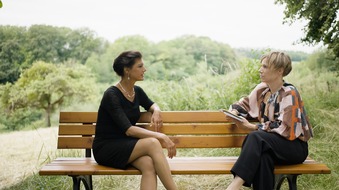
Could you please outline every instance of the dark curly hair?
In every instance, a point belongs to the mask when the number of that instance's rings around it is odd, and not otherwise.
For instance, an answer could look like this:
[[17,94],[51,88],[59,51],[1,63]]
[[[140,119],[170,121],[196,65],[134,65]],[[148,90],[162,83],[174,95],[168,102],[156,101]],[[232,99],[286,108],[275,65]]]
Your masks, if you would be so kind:
[[124,69],[125,67],[130,68],[135,64],[135,60],[137,59],[141,59],[142,58],[142,54],[138,51],[123,51],[119,56],[114,59],[113,65],[113,69],[119,77],[120,76],[124,76]]

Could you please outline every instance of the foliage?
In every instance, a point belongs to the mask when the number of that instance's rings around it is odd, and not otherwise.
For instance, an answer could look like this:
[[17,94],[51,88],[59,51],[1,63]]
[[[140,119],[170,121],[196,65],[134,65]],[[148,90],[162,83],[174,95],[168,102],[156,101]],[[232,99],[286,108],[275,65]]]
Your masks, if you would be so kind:
[[0,26],[0,75],[0,83],[4,84],[7,82],[13,83],[19,78],[21,71],[30,67],[34,61],[42,61],[52,63],[59,63],[74,60],[84,64],[90,55],[94,53],[100,54],[106,47],[106,42],[99,38],[96,38],[93,32],[86,28],[74,30],[64,27],[57,27],[42,25],[33,25],[30,27],[4,26]]
[[142,51],[143,57],[147,59],[149,58],[153,48],[153,44],[145,38],[136,34],[135,36],[128,36],[117,39],[116,41],[108,46],[102,54],[93,54],[88,59],[85,64],[92,70],[96,77],[98,82],[103,83],[110,83],[118,79],[119,77],[115,75],[112,66],[115,57],[117,57],[121,52],[129,50],[137,50]]
[[240,67],[240,72],[236,79],[234,83],[230,83],[229,85],[231,85],[233,89],[231,89],[233,93],[232,93],[227,96],[233,96],[236,100],[240,99],[240,98],[248,95],[256,85],[260,83],[259,71],[260,65],[260,59],[261,55],[270,50],[256,50],[258,51],[253,50],[252,49],[251,54],[253,58],[252,59],[248,58],[245,58],[241,59],[239,63]]
[[[284,0],[277,0],[274,2],[286,5],[284,13],[285,13],[285,22],[293,22],[297,20],[304,20],[308,21],[308,22],[304,29],[305,37],[301,38],[301,41],[307,44],[312,44],[321,42],[325,45],[327,45],[330,53],[333,54],[333,60],[338,62],[339,58],[339,17],[338,19],[339,4],[338,0],[308,0],[304,1]],[[339,65],[336,63],[336,70],[339,70]]]
[[171,80],[180,81],[181,79],[193,74],[196,68],[196,63],[192,56],[187,54],[186,49],[176,46],[177,47],[172,46],[166,42],[162,42],[157,45],[156,53],[153,56],[154,59],[149,63],[149,73],[146,79],[150,78],[156,80]]
[[[309,141],[309,153],[310,157],[327,164],[332,169],[332,174],[328,175],[309,175],[301,176],[298,181],[300,186],[306,189],[332,189],[338,186],[338,177],[339,165],[337,161],[338,155],[337,150],[336,150],[339,144],[338,129],[339,99],[338,92],[339,94],[339,79],[336,74],[337,73],[327,71],[322,68],[314,68],[312,64],[308,61],[313,61],[318,59],[321,57],[321,53],[312,54],[312,59],[302,62],[294,64],[292,72],[287,79],[298,88],[305,103],[305,107],[314,130],[314,138]],[[312,187],[305,188],[309,185],[312,180]]]
[[234,70],[225,75],[215,75],[212,73],[204,71],[202,72],[198,72],[196,75],[183,78],[179,82],[175,81],[158,81],[144,82],[140,84],[151,98],[164,110],[218,110],[221,108],[228,108],[228,106],[236,101],[243,96],[247,95],[253,89],[255,85],[259,83],[258,64],[258,60],[244,59],[241,63],[241,70]]
[[[337,73],[327,71],[316,67],[314,71],[313,65],[308,62],[302,62],[294,65],[292,72],[287,79],[293,84],[301,91],[303,100],[304,100],[306,109],[315,133],[315,138],[325,135],[328,135],[329,128],[337,128],[337,117],[339,110],[339,79],[336,74]],[[316,59],[321,57],[321,52],[319,55],[317,52],[311,60]],[[323,72],[316,72],[319,70]],[[315,144],[319,143],[317,140]],[[326,149],[329,147],[325,147]]]
[[[185,35],[179,38],[166,42],[167,41],[161,42],[167,47],[171,47],[177,49],[182,49],[186,56],[192,56],[194,61],[189,64],[181,64],[175,63],[178,61],[172,61],[172,63],[180,65],[180,67],[188,67],[192,68],[192,64],[195,64],[201,62],[206,62],[208,68],[212,70],[218,74],[225,74],[225,71],[223,63],[233,63],[237,61],[236,56],[234,52],[229,45],[221,43],[214,41],[207,37],[198,37],[191,35]],[[170,57],[175,57],[175,54],[170,54]],[[195,73],[190,71],[190,69],[186,69],[190,73]]]
[[20,130],[26,126],[29,126],[33,124],[33,122],[38,121],[41,119],[41,112],[37,111],[39,110],[23,108],[19,108],[14,112],[12,112],[8,114],[1,114],[0,117],[1,124],[4,125],[4,129],[8,131],[13,131]]
[[[327,164],[332,169],[332,174],[324,175],[302,175],[298,177],[298,189],[308,190],[332,189],[338,186],[338,176],[339,166],[337,148],[339,144],[337,117],[339,113],[338,102],[339,78],[332,72],[325,70],[321,70],[321,72],[316,72],[319,68],[310,69],[312,64],[309,64],[309,60],[297,63],[293,63],[293,70],[286,78],[287,81],[295,85],[299,90],[305,103],[306,110],[311,120],[315,135],[309,142],[309,155],[316,160]],[[196,75],[192,75],[179,81],[162,81],[146,80],[137,84],[142,86],[151,99],[158,103],[163,110],[215,110],[226,107],[231,103],[237,100],[245,91],[235,95],[235,85],[250,89],[252,83],[251,79],[242,79],[247,71],[246,67],[253,67],[251,74],[255,80],[256,66],[259,60],[243,59],[241,65],[242,71],[235,70],[225,75],[213,75],[207,72],[200,72]],[[71,189],[72,181],[70,177],[42,176],[35,174],[22,180],[17,184],[6,189]],[[231,175],[211,175],[205,176],[175,176],[175,180],[182,189],[192,189],[198,187],[202,187],[202,189],[219,189],[226,187],[232,177]],[[137,188],[140,181],[140,176],[93,176],[95,188],[100,189],[132,189]],[[235,155],[240,152],[233,150],[229,152],[222,149],[216,149],[199,152],[195,149],[191,150],[179,150],[180,156],[194,156],[199,155],[216,156]],[[82,152],[71,152],[74,154],[68,155],[69,152],[59,151],[50,157],[59,156],[80,156]],[[318,59],[319,53],[311,56],[314,60]],[[3,85],[2,88],[14,88],[10,85]],[[198,66],[204,69],[206,65],[202,64]],[[101,94],[106,88],[101,88]],[[98,104],[98,101],[92,104]],[[158,189],[164,189],[162,186]]]
[[94,80],[89,73],[88,69],[83,66],[77,64],[63,65],[58,65],[42,62],[37,62],[29,69],[25,70],[17,82],[13,85],[6,84],[12,88],[5,88],[3,95],[1,96],[4,107],[7,111],[6,112],[9,116],[13,116],[17,112],[24,108],[28,108],[42,110],[45,112],[47,121],[47,126],[51,126],[51,122],[50,119],[51,115],[56,109],[69,104],[74,101],[81,102],[88,100],[95,95],[95,89]]
[[22,44],[25,44],[25,33],[26,31],[24,27],[4,26],[0,26],[0,40],[1,38],[0,45],[0,83],[5,84],[3,83],[9,82],[13,83],[19,78],[20,72],[20,66],[25,60],[25,50]]
[[258,69],[259,71],[260,64],[258,59],[245,59],[241,62],[241,72],[233,87],[233,94],[239,98],[248,95],[255,86],[260,83],[260,79]]
[[157,80],[172,80],[179,81],[188,76],[197,74],[199,68],[198,64],[205,63],[206,65],[204,72],[211,72],[215,74],[224,74],[230,71],[229,69],[230,65],[235,66],[237,58],[235,54],[231,48],[226,44],[224,44],[213,41],[206,37],[184,36],[168,41],[163,41],[156,44],[149,41],[142,36],[138,35],[126,36],[118,39],[108,47],[103,55],[98,55],[94,54],[87,60],[86,65],[88,66],[95,72],[99,82],[111,82],[116,80],[119,78],[113,74],[112,67],[113,60],[120,52],[128,50],[138,50],[142,52],[145,64],[148,71],[146,79]]
[[330,58],[329,59],[329,55],[328,50],[320,50],[309,56],[309,57],[307,60],[307,67],[313,71],[318,72],[327,72],[325,71],[335,72],[338,64],[339,63],[335,61]]
[[[239,56],[247,58],[256,59],[260,59],[261,54],[258,54],[258,52],[265,52],[269,50],[265,49],[254,49],[242,48],[238,48],[234,50]],[[293,63],[294,62],[298,62],[306,60],[309,56],[309,54],[304,52],[300,51],[277,50],[278,51],[282,51],[289,55]],[[277,51],[276,50],[272,50],[275,51]]]
[[[64,27],[57,27],[42,25],[34,25],[30,27],[4,26],[0,26],[0,69],[0,84],[4,84],[7,82],[13,83],[17,81],[22,71],[30,67],[33,62],[40,61],[56,64],[73,61],[83,64],[90,68],[99,83],[111,83],[119,78],[112,70],[113,59],[120,53],[127,50],[138,50],[142,52],[147,70],[146,80],[172,80],[179,81],[192,75],[195,75],[202,71],[211,73],[215,75],[223,75],[239,68],[239,52],[236,53],[229,45],[214,41],[207,37],[188,35],[182,36],[172,40],[153,43],[141,35],[124,36],[111,43],[99,38],[91,31],[85,28],[74,30]],[[301,52],[289,52],[294,60],[303,59],[308,55]],[[258,59],[254,53],[249,54],[242,51],[240,54],[248,58]]]
[[22,190],[23,188],[29,190],[40,190],[44,189],[55,190],[61,190],[59,189],[67,190],[67,189],[71,190],[72,188],[71,178],[67,176],[58,177],[52,176],[45,176],[43,177],[36,174],[36,175],[29,176],[21,183],[9,187],[1,188],[4,190]]
[[[309,141],[309,154],[313,159],[327,164],[332,170],[332,174],[320,175],[302,175],[298,177],[297,188],[303,190],[313,190],[332,189],[338,186],[338,176],[339,166],[337,148],[339,144],[337,117],[339,113],[338,105],[338,91],[339,79],[331,72],[323,72],[319,74],[310,70],[307,66],[307,62],[294,63],[292,72],[286,79],[298,88],[303,98],[314,129],[315,137]],[[179,103],[185,103],[190,105],[182,105],[182,109],[190,108],[195,110],[202,109],[209,109],[213,110],[226,106],[223,102],[232,102],[231,98],[233,93],[231,86],[241,79],[239,73],[234,71],[226,75],[213,75],[205,73],[198,76],[191,76],[180,82],[168,81],[144,81],[140,83],[151,98],[160,104],[163,110],[169,110],[170,104],[174,103],[173,109],[180,108]],[[202,175],[197,176],[175,175],[174,180],[181,189],[193,189],[199,187],[202,189],[219,189],[226,188],[230,181],[233,175]],[[35,174],[22,180],[15,185],[4,189],[71,189],[72,181],[70,177],[64,176],[41,176]],[[93,176],[93,182],[95,189],[137,189],[140,182],[140,176]],[[229,152],[223,149],[203,150],[199,151],[195,149],[191,150],[184,149],[177,152],[181,156],[196,156],[200,155],[209,156],[215,156],[236,155],[240,152],[232,150]],[[64,152],[58,152],[55,156],[59,157],[70,156],[80,156],[79,152],[73,152],[69,155]],[[244,65],[252,63],[249,61],[244,61]],[[164,189],[159,181],[159,189]],[[318,96],[319,92],[324,92],[324,95]],[[331,88],[328,88],[327,82],[330,82]],[[204,97],[202,102],[197,97]],[[281,189],[288,189],[287,185]],[[217,94],[222,93],[222,96]]]

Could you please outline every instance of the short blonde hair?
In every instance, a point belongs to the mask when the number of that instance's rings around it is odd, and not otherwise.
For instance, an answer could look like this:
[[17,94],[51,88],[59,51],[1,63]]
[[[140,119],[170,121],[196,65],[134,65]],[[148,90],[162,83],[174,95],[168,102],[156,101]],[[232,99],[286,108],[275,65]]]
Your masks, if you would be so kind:
[[290,57],[286,54],[282,52],[271,52],[262,56],[260,61],[262,64],[263,60],[266,60],[269,68],[272,68],[276,70],[279,69],[283,68],[284,69],[283,74],[283,76],[287,76],[291,71],[292,69],[292,65]]

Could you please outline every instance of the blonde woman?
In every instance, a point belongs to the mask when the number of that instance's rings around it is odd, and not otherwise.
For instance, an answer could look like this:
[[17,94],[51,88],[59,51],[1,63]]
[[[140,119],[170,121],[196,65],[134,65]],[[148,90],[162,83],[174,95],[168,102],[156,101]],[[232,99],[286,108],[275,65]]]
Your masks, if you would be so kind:
[[[307,141],[313,136],[312,129],[305,111],[301,97],[297,89],[291,84],[285,82],[283,78],[289,74],[292,68],[290,57],[282,52],[272,52],[261,57],[261,66],[259,70],[261,81],[248,96],[230,106],[230,111],[243,117],[242,121],[234,120],[238,127],[253,130],[246,138],[243,143],[241,153],[237,161],[231,171],[234,175],[234,179],[228,187],[229,190],[235,190],[239,189],[243,186],[252,186],[254,190],[272,190],[274,187],[274,164],[282,165],[302,163],[308,157],[308,145]],[[249,123],[246,117],[257,118],[260,122],[257,124]]]

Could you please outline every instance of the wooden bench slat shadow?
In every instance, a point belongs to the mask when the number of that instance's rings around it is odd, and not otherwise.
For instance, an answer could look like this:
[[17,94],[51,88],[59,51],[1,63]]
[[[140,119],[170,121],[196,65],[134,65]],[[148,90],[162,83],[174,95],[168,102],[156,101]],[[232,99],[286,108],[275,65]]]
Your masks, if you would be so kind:
[[[60,112],[58,139],[57,149],[84,149],[85,153],[84,157],[58,158],[40,168],[39,175],[67,175],[73,178],[73,189],[80,189],[80,182],[84,184],[85,188],[89,190],[93,189],[92,179],[92,175],[141,175],[137,169],[130,167],[124,170],[98,165],[92,156],[91,151],[95,131],[97,112]],[[164,124],[160,131],[170,136],[177,148],[240,148],[245,137],[249,131],[238,129],[231,121],[226,119],[223,113],[216,111],[163,111],[162,116]],[[200,155],[202,157],[175,157],[172,159],[168,159],[171,171],[173,175],[184,175],[231,174],[230,170],[237,159],[237,156],[220,157],[204,157]],[[331,170],[324,164],[316,161],[308,157],[304,163],[295,165],[275,166],[274,172],[276,176],[276,180],[275,189],[280,189],[282,183],[286,178],[290,189],[297,190],[297,176],[303,174],[330,174]],[[153,131],[149,122],[152,115],[147,112],[143,112],[137,125]]]

